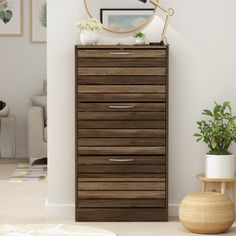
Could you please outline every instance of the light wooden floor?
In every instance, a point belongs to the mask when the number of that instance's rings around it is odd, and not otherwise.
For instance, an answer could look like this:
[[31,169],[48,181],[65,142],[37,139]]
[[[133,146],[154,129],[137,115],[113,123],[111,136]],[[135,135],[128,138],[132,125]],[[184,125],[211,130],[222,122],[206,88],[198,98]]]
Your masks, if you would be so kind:
[[[43,183],[10,183],[8,180],[15,169],[18,161],[12,162],[0,160],[0,225],[5,224],[59,224],[76,224],[74,221],[74,215],[72,214],[59,215],[51,212],[45,206],[45,200],[47,197],[47,184]],[[92,227],[98,227],[113,231],[120,236],[166,236],[193,235],[185,230],[179,222],[173,220],[167,223],[81,223],[81,225],[88,225]],[[225,235],[236,235],[236,225]]]

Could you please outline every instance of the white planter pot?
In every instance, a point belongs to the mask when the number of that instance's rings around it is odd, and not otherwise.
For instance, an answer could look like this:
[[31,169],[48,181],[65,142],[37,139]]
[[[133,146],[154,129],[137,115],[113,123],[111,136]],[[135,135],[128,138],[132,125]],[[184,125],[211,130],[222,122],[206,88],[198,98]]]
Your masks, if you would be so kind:
[[231,178],[235,176],[235,156],[233,155],[208,155],[208,153],[205,157],[205,177],[208,178]]
[[135,43],[135,45],[144,45],[145,43],[145,39],[143,38],[136,38]]
[[80,37],[80,41],[82,45],[96,45],[99,39],[99,35],[98,32],[94,31],[83,31],[82,33],[81,31]]

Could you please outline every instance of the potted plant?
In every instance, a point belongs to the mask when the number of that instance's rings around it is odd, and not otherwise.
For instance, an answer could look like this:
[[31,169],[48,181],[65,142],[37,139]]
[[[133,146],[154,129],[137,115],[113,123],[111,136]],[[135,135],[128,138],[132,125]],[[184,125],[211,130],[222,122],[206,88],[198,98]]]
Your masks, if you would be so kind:
[[141,32],[135,32],[133,36],[133,37],[135,40],[135,45],[145,45],[146,35],[145,33]]
[[75,24],[75,28],[79,33],[80,31],[80,40],[83,45],[96,45],[99,39],[98,32],[102,31],[102,27],[103,27],[99,20],[95,18],[88,18],[88,19],[81,21],[77,21]]
[[205,176],[208,178],[230,178],[235,176],[235,159],[234,154],[230,153],[229,148],[231,144],[236,142],[236,123],[235,125],[236,116],[233,116],[231,107],[230,102],[224,102],[222,105],[215,103],[213,110],[203,110],[203,115],[206,115],[209,119],[208,121],[204,120],[197,122],[199,132],[194,134],[198,141],[202,141],[208,145],[209,151],[206,155],[205,160]]

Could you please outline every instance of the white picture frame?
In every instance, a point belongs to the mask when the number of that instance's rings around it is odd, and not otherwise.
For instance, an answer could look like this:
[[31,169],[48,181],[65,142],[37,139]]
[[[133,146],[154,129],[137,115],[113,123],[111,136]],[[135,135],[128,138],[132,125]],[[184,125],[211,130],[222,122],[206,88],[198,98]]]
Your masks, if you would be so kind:
[[47,0],[30,0],[31,2],[30,6],[31,10],[31,26],[30,24],[31,32],[31,42],[34,43],[46,43],[47,41]]
[[23,0],[0,0],[0,37],[9,37],[14,36],[12,37],[22,36],[23,34]]

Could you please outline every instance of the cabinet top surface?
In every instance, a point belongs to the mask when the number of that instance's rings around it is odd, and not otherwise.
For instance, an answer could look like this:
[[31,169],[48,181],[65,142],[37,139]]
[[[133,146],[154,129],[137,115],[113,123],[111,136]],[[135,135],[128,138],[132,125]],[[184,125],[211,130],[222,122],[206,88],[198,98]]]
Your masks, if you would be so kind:
[[170,46],[168,45],[159,46],[143,45],[142,46],[136,45],[76,45],[76,48],[79,49],[120,49],[124,48],[133,49],[166,49]]

